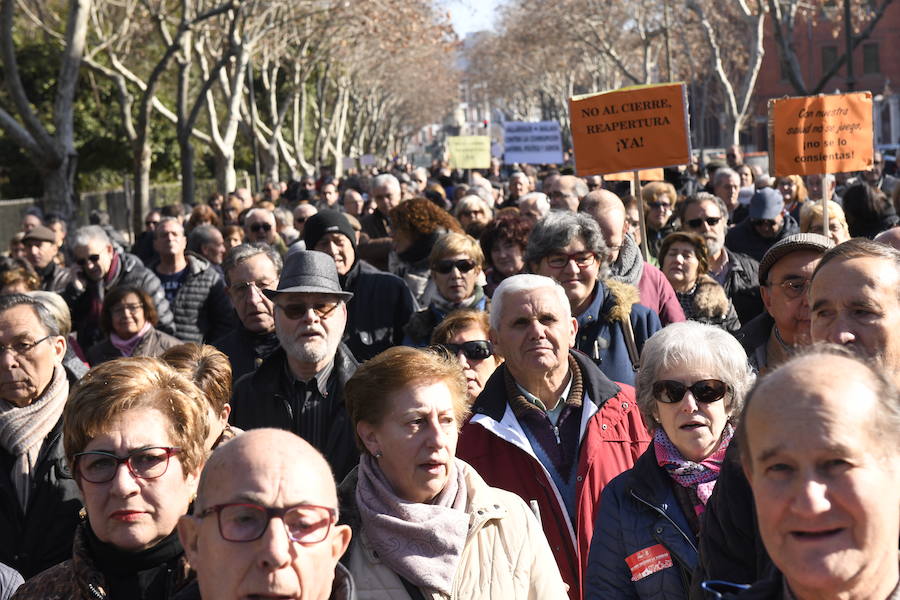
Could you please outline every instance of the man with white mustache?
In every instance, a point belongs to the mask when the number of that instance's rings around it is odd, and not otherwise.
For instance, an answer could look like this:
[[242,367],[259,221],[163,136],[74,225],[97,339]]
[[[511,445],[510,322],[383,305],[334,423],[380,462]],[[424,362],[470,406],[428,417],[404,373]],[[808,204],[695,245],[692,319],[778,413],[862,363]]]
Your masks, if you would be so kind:
[[343,403],[343,387],[359,365],[341,339],[347,322],[346,302],[354,295],[341,289],[334,260],[323,252],[299,251],[287,257],[277,288],[262,291],[274,304],[275,332],[281,346],[265,359],[256,371],[244,376],[235,383],[230,422],[241,429],[273,427],[292,431],[306,440],[325,456],[339,481],[357,464],[358,458],[352,426]]

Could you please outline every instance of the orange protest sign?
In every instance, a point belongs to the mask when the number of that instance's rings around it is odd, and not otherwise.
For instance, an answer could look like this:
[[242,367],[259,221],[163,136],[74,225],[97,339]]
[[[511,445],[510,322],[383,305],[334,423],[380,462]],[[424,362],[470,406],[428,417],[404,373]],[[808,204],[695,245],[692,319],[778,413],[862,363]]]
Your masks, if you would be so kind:
[[774,173],[779,176],[834,173],[867,170],[872,166],[874,150],[873,135],[873,105],[871,91],[845,94],[784,98],[769,101],[770,164],[774,166]]
[[680,165],[690,163],[691,155],[685,84],[681,83],[631,87],[615,91],[574,97],[568,100],[577,174],[582,176]]
[[[662,168],[655,169],[641,170],[639,172],[639,179],[642,181],[664,181],[664,173]],[[633,172],[619,172],[603,175],[603,179],[607,181],[633,181]]]

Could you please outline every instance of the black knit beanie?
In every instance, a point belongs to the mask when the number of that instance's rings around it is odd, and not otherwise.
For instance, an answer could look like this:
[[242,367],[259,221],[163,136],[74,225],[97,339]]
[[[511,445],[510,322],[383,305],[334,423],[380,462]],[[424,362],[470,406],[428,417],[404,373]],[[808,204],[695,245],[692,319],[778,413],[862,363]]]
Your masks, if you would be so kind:
[[350,241],[355,254],[356,250],[356,237],[354,229],[346,218],[341,212],[333,210],[322,210],[308,218],[304,224],[303,233],[303,237],[307,250],[313,250],[320,239],[325,235],[331,233],[340,233],[346,236]]

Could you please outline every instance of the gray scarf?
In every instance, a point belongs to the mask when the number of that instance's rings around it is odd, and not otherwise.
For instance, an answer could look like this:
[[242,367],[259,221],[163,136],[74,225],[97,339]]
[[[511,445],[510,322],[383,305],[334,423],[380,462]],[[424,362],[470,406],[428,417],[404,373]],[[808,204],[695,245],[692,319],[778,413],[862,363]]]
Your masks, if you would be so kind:
[[453,580],[468,535],[469,517],[467,512],[468,492],[463,471],[469,466],[455,458],[452,471],[445,487],[430,504],[408,502],[398,497],[375,459],[364,453],[360,460],[356,498],[364,532],[378,556],[391,570],[418,587],[437,590],[448,597],[451,593]]
[[15,458],[10,478],[15,488],[20,505],[26,512],[33,482],[34,471],[44,439],[53,429],[61,417],[68,394],[68,382],[63,368],[57,364],[50,382],[40,396],[27,406],[17,407],[4,400],[0,400],[0,446]]
[[644,266],[644,261],[639,247],[627,234],[623,239],[616,262],[611,265],[611,278],[616,281],[628,284],[637,287],[641,278]]

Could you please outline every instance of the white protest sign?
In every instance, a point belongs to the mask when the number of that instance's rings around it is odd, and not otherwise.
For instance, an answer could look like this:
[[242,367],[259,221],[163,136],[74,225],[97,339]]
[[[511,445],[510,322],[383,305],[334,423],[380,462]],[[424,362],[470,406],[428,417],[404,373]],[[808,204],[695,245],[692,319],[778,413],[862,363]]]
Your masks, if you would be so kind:
[[504,125],[504,162],[508,164],[514,163],[529,164],[559,164],[563,162],[561,137],[559,123],[555,121],[529,122],[506,121]]

